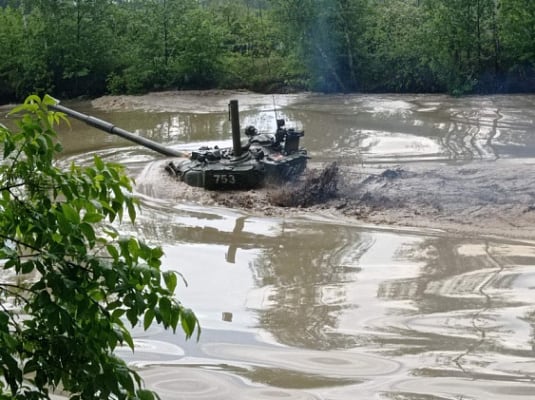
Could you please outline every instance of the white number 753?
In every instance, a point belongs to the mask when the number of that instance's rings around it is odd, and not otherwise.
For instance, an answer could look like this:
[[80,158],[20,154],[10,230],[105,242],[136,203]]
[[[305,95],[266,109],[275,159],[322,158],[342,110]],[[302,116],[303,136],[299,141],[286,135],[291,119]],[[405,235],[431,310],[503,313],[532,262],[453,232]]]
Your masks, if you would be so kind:
[[222,184],[234,184],[236,183],[236,179],[234,175],[232,174],[214,174],[215,182],[217,184],[221,183]]

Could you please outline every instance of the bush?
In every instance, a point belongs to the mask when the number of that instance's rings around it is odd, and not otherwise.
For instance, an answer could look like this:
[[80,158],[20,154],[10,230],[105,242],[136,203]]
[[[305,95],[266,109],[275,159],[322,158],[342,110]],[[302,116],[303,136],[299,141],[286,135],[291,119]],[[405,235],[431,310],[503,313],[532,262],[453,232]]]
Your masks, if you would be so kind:
[[143,389],[139,375],[112,353],[119,344],[135,348],[126,323],[133,325],[142,323],[146,330],[154,321],[173,331],[180,325],[188,338],[199,328],[195,315],[172,297],[177,283],[177,274],[160,270],[162,250],[130,237],[122,237],[112,223],[126,216],[134,224],[137,202],[131,195],[132,183],[119,165],[105,163],[96,156],[92,166],[82,168],[72,165],[66,172],[55,166],[54,158],[61,149],[52,126],[65,118],[64,114],[47,111],[54,99],[32,96],[12,112],[23,113],[17,133],[0,125],[0,139],[3,149],[3,160],[0,165],[0,265],[2,276],[0,283],[0,398],[27,399],[48,399],[50,391],[58,387],[71,394],[71,399],[154,399],[154,393]]

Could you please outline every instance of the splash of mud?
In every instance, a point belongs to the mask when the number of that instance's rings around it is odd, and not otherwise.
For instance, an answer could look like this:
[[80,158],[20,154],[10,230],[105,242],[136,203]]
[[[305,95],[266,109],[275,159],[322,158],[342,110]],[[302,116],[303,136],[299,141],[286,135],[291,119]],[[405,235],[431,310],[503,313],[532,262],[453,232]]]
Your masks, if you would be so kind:
[[533,164],[528,162],[515,162],[504,160],[494,162],[490,165],[485,162],[471,162],[469,166],[452,164],[425,164],[379,170],[369,167],[362,171],[370,174],[366,178],[350,176],[352,171],[346,171],[344,192],[340,197],[346,201],[336,208],[344,215],[357,215],[372,223],[441,229],[464,234],[482,234],[521,238],[535,238],[535,180],[532,176]]
[[267,194],[268,202],[273,205],[281,207],[302,207],[306,208],[315,205],[325,203],[330,200],[338,197],[338,182],[340,174],[338,164],[334,161],[321,170],[313,169],[307,171],[302,179],[296,182],[291,182],[279,188],[276,187]]

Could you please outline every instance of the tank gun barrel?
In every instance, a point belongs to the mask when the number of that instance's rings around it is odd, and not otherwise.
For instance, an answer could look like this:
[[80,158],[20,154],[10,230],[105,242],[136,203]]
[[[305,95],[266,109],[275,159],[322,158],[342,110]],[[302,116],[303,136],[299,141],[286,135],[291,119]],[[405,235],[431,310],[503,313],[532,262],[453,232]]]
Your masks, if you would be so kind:
[[171,149],[151,140],[139,136],[116,126],[111,123],[95,117],[76,111],[62,105],[60,106],[59,101],[54,105],[50,105],[49,108],[66,114],[89,125],[108,133],[116,135],[143,146],[166,156],[173,157],[188,157],[189,155],[185,153]]

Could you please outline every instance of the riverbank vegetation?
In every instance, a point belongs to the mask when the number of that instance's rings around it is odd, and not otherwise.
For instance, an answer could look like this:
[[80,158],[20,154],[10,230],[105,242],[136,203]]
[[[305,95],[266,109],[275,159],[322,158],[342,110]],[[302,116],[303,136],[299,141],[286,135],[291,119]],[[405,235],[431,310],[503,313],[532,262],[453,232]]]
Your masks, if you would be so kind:
[[0,102],[23,98],[29,93],[53,93],[64,98],[86,95],[137,93],[167,89],[243,88],[264,92],[307,90],[338,92],[446,92],[454,94],[472,93],[531,92],[535,91],[535,2],[527,0],[108,0],[0,0]]
[[179,281],[177,272],[161,270],[163,251],[136,238],[120,235],[116,221],[135,222],[137,202],[132,196],[132,183],[121,166],[104,162],[95,155],[93,166],[58,169],[54,158],[61,148],[53,128],[65,115],[46,110],[54,99],[31,96],[14,111],[21,114],[17,130],[10,130],[0,125],[0,142],[2,146],[2,162],[0,166],[0,306],[0,399],[49,399],[51,390],[60,390],[71,399],[129,399],[152,400],[159,397],[144,388],[139,375],[113,352],[121,345],[135,349],[129,328],[140,324],[146,329],[154,323],[173,330],[182,329],[187,337],[200,333],[197,317],[176,299],[174,292]]

